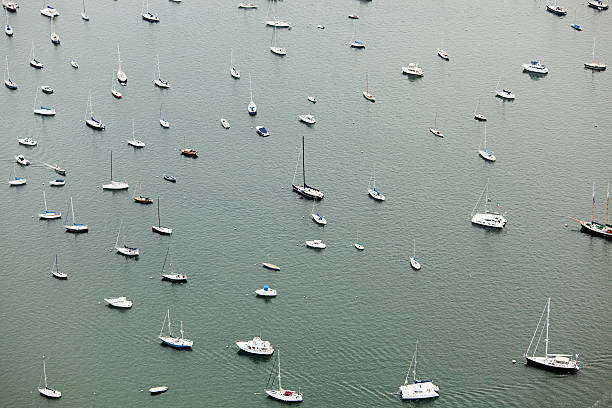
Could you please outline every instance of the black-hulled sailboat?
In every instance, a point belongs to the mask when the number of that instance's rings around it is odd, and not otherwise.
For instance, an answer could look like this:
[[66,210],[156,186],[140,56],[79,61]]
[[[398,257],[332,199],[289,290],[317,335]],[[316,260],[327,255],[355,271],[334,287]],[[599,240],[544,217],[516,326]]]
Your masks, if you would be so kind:
[[307,185],[305,179],[305,173],[304,150],[304,137],[302,137],[302,159],[303,179],[303,183],[301,186],[295,184],[295,179],[297,171],[297,165],[296,167],[296,171],[294,174],[294,178],[292,184],[293,191],[306,198],[313,199],[319,199],[319,200],[324,198],[324,194],[319,190],[313,187]]
[[610,195],[610,185],[608,184],[606,207],[605,219],[603,224],[594,222],[594,214],[595,200],[594,185],[593,185],[592,208],[592,217],[590,221],[585,221],[570,217],[570,219],[580,223],[581,227],[581,231],[594,235],[607,238],[612,239],[612,225],[608,223],[608,215]]
[[[531,341],[524,356],[526,359],[527,364],[535,367],[561,373],[576,373],[580,368],[579,360],[577,362],[578,354],[576,354],[576,359],[572,359],[573,355],[569,354],[549,354],[548,350],[549,342],[550,303],[550,299],[549,297],[547,303],[543,311]],[[544,356],[536,356],[535,354],[544,329],[546,330],[545,345],[545,352]],[[540,330],[538,341],[535,346],[531,355],[529,353],[535,338],[538,333],[538,330]],[[545,312],[546,314],[546,323],[545,328],[542,322]]]

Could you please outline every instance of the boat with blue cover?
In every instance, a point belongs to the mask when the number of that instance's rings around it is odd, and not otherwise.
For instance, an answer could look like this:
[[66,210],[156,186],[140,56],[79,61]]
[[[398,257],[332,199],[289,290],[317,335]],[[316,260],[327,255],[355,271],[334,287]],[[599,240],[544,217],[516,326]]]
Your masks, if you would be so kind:
[[[439,387],[430,380],[418,380],[416,376],[418,341],[417,341],[415,349],[408,372],[405,379],[405,383],[399,387],[401,394],[401,400],[412,400],[429,399],[438,397]],[[409,382],[409,375],[412,370],[413,374],[413,380]]]
[[253,94],[251,76],[249,73],[250,98],[250,101],[247,107],[247,110],[250,116],[253,116],[257,114],[257,107],[253,100]]
[[262,126],[256,126],[256,130],[259,135],[263,137],[266,137],[270,135],[269,131],[264,127]]
[[175,177],[171,175],[167,174],[164,174],[163,177],[165,180],[175,183],[177,181]]

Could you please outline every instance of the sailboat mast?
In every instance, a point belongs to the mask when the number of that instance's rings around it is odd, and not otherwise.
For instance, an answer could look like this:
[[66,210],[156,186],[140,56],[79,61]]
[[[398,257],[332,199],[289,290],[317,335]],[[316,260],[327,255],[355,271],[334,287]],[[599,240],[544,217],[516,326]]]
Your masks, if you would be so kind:
[[46,198],[45,192],[43,189],[43,195],[45,208],[45,212],[47,211],[47,207]]
[[545,344],[545,356],[548,357],[548,353],[549,335],[549,326],[550,306],[550,298],[548,298],[547,313],[546,335]]
[[278,374],[279,386],[279,390],[282,390],[281,378],[280,363],[280,353],[278,350]]
[[183,329],[182,320],[181,319],[180,324],[181,330],[180,328],[181,337],[179,338],[183,339],[183,335],[184,333]]
[[169,308],[167,312],[168,324],[169,336],[172,337],[171,328],[170,317],[169,310]]
[[122,220],[120,223],[120,228],[119,228],[117,236],[116,241],[115,247],[117,247],[118,243],[118,241],[121,229],[122,224]]
[[610,184],[608,183],[607,197],[606,206],[606,214],[605,219],[604,226],[608,225],[608,212],[610,196]]
[[485,128],[484,143],[484,149],[486,152],[486,134],[487,136],[486,128],[487,130],[486,126],[486,122],[485,124]]
[[58,257],[58,256],[56,253],[55,259],[55,263],[56,271],[59,272]]
[[158,207],[157,205],[158,209],[157,207],[158,222],[158,226],[162,227],[161,226],[160,217],[159,202],[160,201],[158,196]]
[[302,154],[303,180],[303,187],[306,187],[305,176],[305,166],[304,143],[304,135],[302,138]]
[[415,355],[414,353],[415,359],[415,363],[413,373],[414,377],[413,378],[415,383],[416,381],[416,373],[417,363],[418,345],[418,341],[417,339],[415,350]]
[[43,371],[44,379],[45,389],[48,388],[47,384],[46,367],[46,363],[44,357],[43,360]]
[[416,242],[414,238],[413,243],[413,258],[416,258]]
[[592,202],[592,215],[591,224],[593,224],[594,220],[594,212],[595,200],[594,187],[594,183],[593,185]]
[[75,223],[75,219],[73,205],[73,201],[71,196],[71,208],[72,216],[73,224]]
[[368,74],[366,71],[366,93],[370,93],[368,91]]
[[110,177],[111,183],[113,178],[112,175],[112,150],[110,153]]

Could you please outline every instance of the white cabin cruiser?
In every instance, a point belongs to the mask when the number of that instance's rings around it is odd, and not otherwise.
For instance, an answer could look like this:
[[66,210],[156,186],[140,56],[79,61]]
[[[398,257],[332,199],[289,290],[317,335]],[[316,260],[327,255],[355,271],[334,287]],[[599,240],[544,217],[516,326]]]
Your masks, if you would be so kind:
[[306,241],[306,246],[311,248],[318,249],[324,249],[326,248],[326,244],[321,241],[323,240],[310,240]]
[[22,138],[18,139],[18,143],[22,145],[29,146],[35,146],[37,145],[37,141],[30,137],[25,137],[27,138]]
[[128,301],[126,297],[122,296],[123,297],[113,298],[105,298],[104,301],[110,306],[118,308],[131,308],[133,303],[133,302],[129,300]]
[[236,341],[235,343],[239,349],[245,352],[252,354],[268,356],[274,354],[274,349],[269,341],[264,341],[259,337],[255,337],[251,340],[245,341]]
[[316,120],[314,116],[310,114],[302,114],[304,115],[299,115],[298,117],[301,122],[311,125],[316,123]]
[[40,13],[45,16],[52,18],[53,18],[60,15],[60,13],[53,7],[49,5],[46,5],[46,7],[40,10]]
[[263,288],[255,290],[255,292],[254,292],[257,296],[266,297],[276,297],[278,293],[276,289],[273,289],[266,285]]
[[32,163],[22,155],[18,155],[14,157],[17,163],[23,166],[28,166]]
[[417,76],[422,77],[424,74],[423,70],[415,63],[410,63],[406,66],[402,68],[402,72],[407,75]]
[[528,63],[522,64],[523,69],[526,71],[541,74],[547,74],[549,71],[547,67],[542,64],[539,60],[533,60]]

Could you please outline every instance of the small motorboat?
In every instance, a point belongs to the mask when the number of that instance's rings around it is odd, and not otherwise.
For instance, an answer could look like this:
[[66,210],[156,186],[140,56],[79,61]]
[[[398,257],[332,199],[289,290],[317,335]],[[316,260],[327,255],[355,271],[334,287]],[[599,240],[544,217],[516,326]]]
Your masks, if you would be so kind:
[[588,6],[597,10],[607,10],[609,7],[609,5],[600,0],[588,0]]
[[61,43],[61,39],[59,35],[57,33],[53,32],[50,35],[51,42],[56,45],[58,45]]
[[515,98],[515,94],[514,94],[509,90],[503,89],[501,90],[496,92],[496,96],[507,100],[514,100]]
[[306,246],[311,248],[318,249],[324,249],[326,248],[326,244],[321,241],[323,240],[308,240],[310,241],[306,241]]
[[479,113],[475,113],[474,115],[474,119],[480,121],[487,121],[487,119],[485,115]]
[[64,186],[66,183],[67,182],[63,179],[54,179],[56,180],[51,180],[49,181],[49,185],[53,187]]
[[160,386],[156,387],[153,387],[149,389],[150,394],[154,395],[156,394],[160,394],[165,392],[168,390],[168,386]]
[[362,251],[365,249],[365,246],[362,244],[358,242],[356,242],[355,241],[354,246],[357,250]]
[[41,87],[42,92],[46,94],[52,94],[54,91],[54,89],[49,86],[43,85]]
[[30,161],[26,159],[23,155],[18,155],[14,157],[17,163],[23,166],[28,166],[32,163]]
[[149,22],[158,22],[160,21],[159,16],[150,12],[147,12],[142,14],[142,19]]
[[257,5],[255,4],[250,3],[246,3],[240,2],[242,3],[238,3],[238,8],[249,9],[253,9],[257,8]]
[[131,308],[133,303],[132,301],[127,300],[127,298],[122,296],[123,297],[113,298],[105,298],[104,301],[110,306],[118,308]]
[[318,26],[317,24],[317,28],[320,29],[325,29],[325,26],[319,24]]
[[451,60],[450,59],[448,54],[443,50],[439,48],[437,50],[437,54],[443,59],[447,61]]
[[22,145],[29,146],[35,146],[37,145],[37,141],[32,139],[31,137],[28,137],[24,138],[18,139],[18,143]]
[[164,174],[163,177],[166,180],[170,182],[176,183],[177,179],[173,176],[168,174]]
[[564,8],[556,5],[556,0],[554,5],[550,5],[548,4],[546,5],[547,11],[560,16],[563,16],[567,14],[567,10]]
[[121,99],[122,98],[122,94],[113,87],[111,90],[111,94],[117,99]]
[[266,297],[276,297],[277,295],[277,290],[273,289],[266,285],[263,288],[255,290],[254,292],[257,296]]
[[359,19],[359,16],[355,14],[351,14],[347,16],[349,17],[347,18],[352,19]]
[[305,114],[303,115],[299,115],[298,117],[301,122],[311,125],[316,123],[316,120],[314,116],[310,114]]
[[286,22],[279,20],[272,20],[270,21],[266,21],[266,25],[269,26],[280,28],[290,28],[290,24],[287,22]]
[[570,27],[578,31],[582,31],[582,27],[579,25],[575,23],[573,24],[571,24]]
[[262,126],[256,126],[256,130],[259,135],[263,137],[266,137],[270,135],[269,131],[264,127]]
[[70,62],[71,66],[76,69],[80,68],[79,67],[79,65],[77,61],[73,59],[71,59]]
[[274,354],[274,349],[269,341],[264,341],[259,337],[255,337],[251,340],[245,341],[236,341],[235,343],[239,349],[247,353],[268,356]]
[[223,128],[228,129],[230,128],[230,124],[229,123],[225,118],[221,118],[220,121],[221,124]]
[[15,13],[19,7],[17,3],[12,1],[3,1],[3,6],[7,11]]
[[354,40],[350,43],[350,47],[353,48],[363,49],[366,47],[364,43],[360,41],[356,40]]
[[523,70],[526,71],[534,73],[543,74],[547,74],[549,71],[547,67],[541,64],[540,60],[536,61],[534,60],[529,63],[522,64]]
[[265,268],[276,271],[280,271],[280,267],[277,266],[277,265],[270,263],[262,263],[262,266]]
[[306,99],[310,102],[313,103],[317,103],[317,99],[315,97],[311,96],[310,96]]
[[41,106],[39,107],[41,108],[35,109],[34,108],[33,113],[37,115],[46,116],[52,116],[56,115],[56,113],[55,109],[47,107]]
[[423,70],[415,63],[409,63],[406,67],[402,67],[402,72],[407,75],[418,76],[420,77],[424,76]]
[[40,13],[45,16],[52,18],[59,16],[59,12],[53,7],[49,5],[46,6],[46,7],[40,10]]

